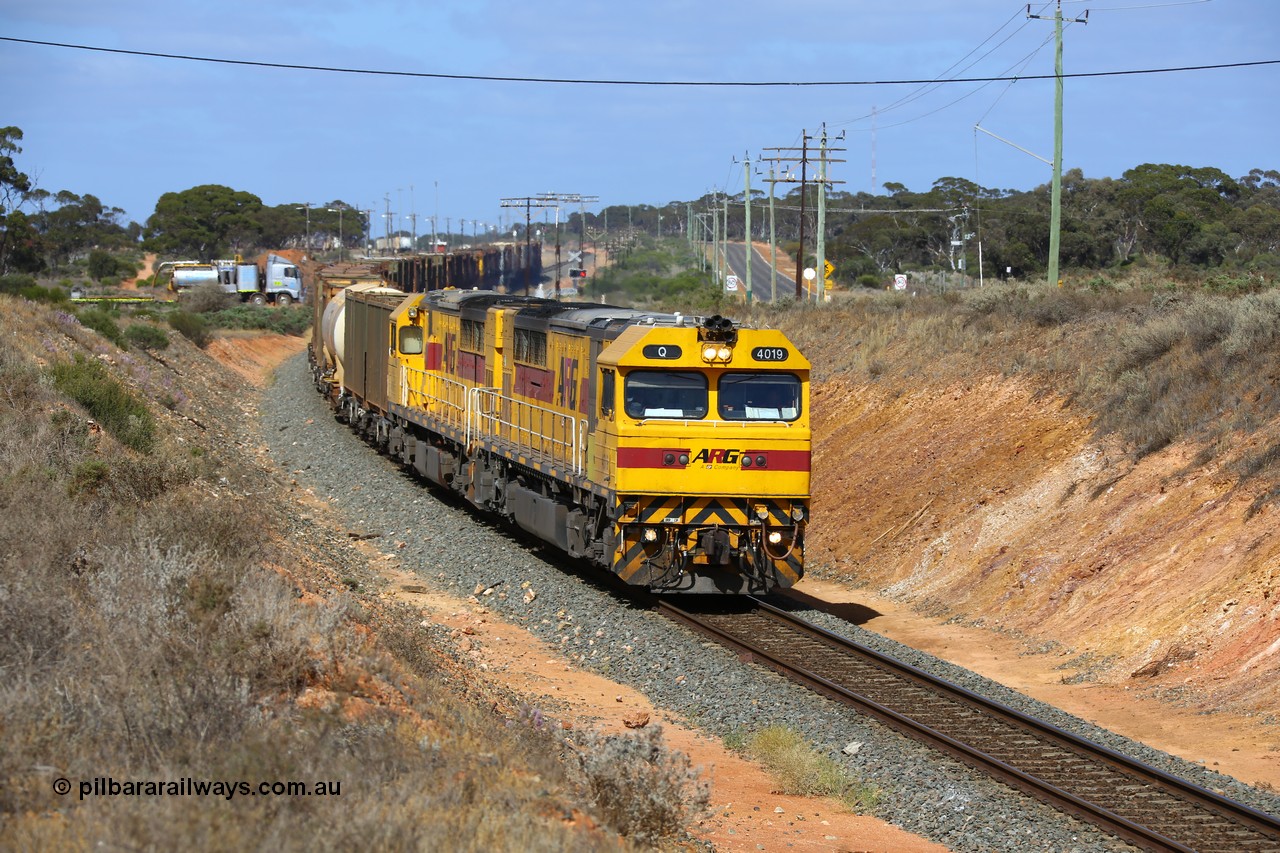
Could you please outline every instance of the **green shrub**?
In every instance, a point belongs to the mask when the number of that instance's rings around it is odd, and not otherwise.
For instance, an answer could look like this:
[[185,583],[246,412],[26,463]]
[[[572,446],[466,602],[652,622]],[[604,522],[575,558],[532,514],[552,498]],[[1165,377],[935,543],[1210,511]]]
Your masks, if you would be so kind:
[[23,289],[37,286],[37,282],[34,276],[26,274],[8,274],[10,275],[0,276],[0,293],[20,294]]
[[155,442],[155,423],[146,405],[110,375],[100,363],[77,356],[76,362],[55,364],[52,370],[55,386],[61,391],[86,408],[92,417],[125,446],[142,453],[150,452]]
[[169,314],[167,320],[172,328],[202,349],[207,346],[211,339],[208,322],[201,315],[181,310]]
[[69,493],[74,495],[83,493],[96,494],[109,478],[110,470],[106,462],[95,459],[90,459],[79,464],[73,472],[68,488]]
[[37,285],[33,285],[29,287],[25,287],[18,291],[19,295],[31,301],[58,304],[68,301],[67,292],[57,287],[49,288]]
[[128,345],[113,313],[103,308],[97,307],[89,307],[78,310],[77,316],[81,324],[98,332],[121,349],[127,349]]
[[90,252],[87,264],[88,275],[95,281],[102,281],[127,271],[128,264],[122,262],[105,250],[95,249]]
[[292,310],[274,309],[242,304],[209,315],[208,319],[211,326],[218,328],[270,331],[280,334],[300,336],[309,328],[312,319],[309,312]]
[[148,323],[133,323],[126,328],[124,334],[129,343],[147,351],[160,350],[167,348],[169,344],[168,334],[163,329]]
[[192,313],[203,314],[221,311],[230,307],[236,302],[236,297],[226,292],[219,283],[207,283],[182,291],[179,296],[179,301],[184,310]]

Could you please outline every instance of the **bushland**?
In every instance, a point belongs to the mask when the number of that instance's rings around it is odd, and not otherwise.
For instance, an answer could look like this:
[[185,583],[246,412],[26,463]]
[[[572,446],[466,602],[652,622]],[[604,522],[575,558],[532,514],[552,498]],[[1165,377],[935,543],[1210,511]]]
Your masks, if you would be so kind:
[[[333,849],[566,850],[631,849],[622,832],[637,831],[650,843],[668,844],[683,831],[688,778],[681,765],[657,757],[651,772],[621,779],[603,794],[559,726],[535,726],[458,672],[446,634],[423,624],[421,614],[352,593],[327,577],[323,562],[336,548],[273,534],[289,528],[289,506],[266,496],[266,474],[191,426],[182,442],[174,426],[194,388],[166,365],[188,355],[183,370],[201,360],[185,340],[172,341],[164,363],[131,358],[67,315],[18,298],[0,300],[0,533],[0,721],[0,849]],[[96,779],[338,783],[339,796],[156,796],[78,797],[79,783]],[[71,781],[71,794],[57,793],[58,779]]]

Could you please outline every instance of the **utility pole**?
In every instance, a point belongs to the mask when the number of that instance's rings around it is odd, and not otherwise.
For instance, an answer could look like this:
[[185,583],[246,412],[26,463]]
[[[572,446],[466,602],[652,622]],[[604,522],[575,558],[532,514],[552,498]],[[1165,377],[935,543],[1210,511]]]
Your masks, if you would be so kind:
[[384,195],[385,211],[383,215],[385,224],[386,242],[385,249],[391,250],[391,232],[392,214],[389,202],[389,193]]
[[305,231],[305,238],[304,246],[306,251],[310,252],[310,234],[309,215],[312,204],[309,202],[305,202],[302,206],[295,208],[298,210],[304,210],[306,218]]
[[524,275],[524,284],[525,296],[529,296],[531,259],[532,254],[530,237],[531,229],[531,209],[535,207],[541,208],[557,206],[559,202],[542,196],[534,196],[530,197],[514,197],[501,199],[501,207],[506,208],[524,207],[526,211],[526,245]]
[[710,264],[713,277],[716,281],[719,281],[719,268],[718,261],[719,239],[719,218],[717,200],[717,195],[713,193],[709,211],[712,218],[712,230],[711,232],[712,240]]
[[[827,164],[833,162],[846,162],[842,159],[833,159],[828,157],[828,151],[841,151],[845,149],[832,149],[828,147],[828,139],[824,121],[821,137],[819,162],[820,176],[818,184],[818,214],[816,244],[816,253],[815,302],[823,302],[825,295],[826,285],[825,233],[826,221],[826,194],[829,181]],[[843,132],[838,138],[843,138]]]
[[745,301],[749,306],[752,301],[752,265],[753,253],[751,219],[752,203],[750,177],[751,164],[748,155],[744,153],[744,200],[745,210],[744,214],[745,246]]
[[[798,159],[801,166],[801,176],[799,181],[801,190],[800,205],[799,236],[800,245],[797,254],[795,279],[796,285],[795,299],[799,302],[803,297],[804,226],[805,222],[806,202],[807,165],[810,158],[807,144],[810,137],[802,130],[802,148],[770,148],[765,150],[779,152],[779,156],[764,159],[772,163],[794,162]],[[825,146],[825,123],[819,160],[821,167],[819,184],[824,187],[828,183],[843,183],[843,181],[831,181],[827,176],[825,165],[829,160],[828,151],[844,151],[845,149],[832,149]],[[773,178],[770,182],[796,183],[794,178]],[[793,153],[785,156],[782,152],[800,152],[799,159]],[[825,197],[820,202],[825,209]],[[821,275],[823,271],[818,269],[816,272]],[[842,160],[830,162],[844,162]]]
[[727,258],[728,230],[729,214],[729,196],[726,194],[723,201],[723,224],[722,243],[725,253],[723,267],[722,265],[721,285],[723,288],[723,280],[729,273]]
[[776,178],[772,163],[769,168],[769,176],[767,180],[770,186],[769,205],[770,248],[771,260],[771,285],[770,292],[775,300],[777,296],[777,254],[775,208],[774,206]]
[[815,258],[814,303],[821,303],[825,294],[825,223],[827,135],[824,121],[820,141],[819,171],[818,192],[818,208],[815,247]]
[[[1061,179],[1063,156],[1063,53],[1061,0],[1058,0],[1053,18],[1055,27],[1055,116],[1053,170],[1051,190],[1051,212],[1049,257],[1048,264],[1048,279],[1051,286],[1058,284],[1061,222]],[[1047,19],[1046,15],[1032,15],[1027,4],[1027,19]],[[1087,9],[1082,18],[1070,19],[1074,23],[1087,23],[1088,13]]]
[[418,250],[417,239],[417,223],[416,204],[414,194],[414,185],[410,184],[411,202],[411,217],[413,229],[413,238],[411,254],[417,254]]
[[345,260],[345,247],[343,231],[343,212],[348,208],[344,205],[337,208],[325,208],[329,212],[339,212],[339,261]]
[[808,136],[806,131],[802,128],[802,143],[800,197],[799,235],[799,247],[797,255],[795,279],[796,285],[796,300],[800,302],[802,295],[804,244],[804,230],[806,187],[807,147]]
[[557,213],[556,229],[557,245],[557,253],[556,260],[557,266],[556,293],[558,298],[560,290],[559,279],[560,254],[559,231],[559,204],[564,203],[578,203],[580,207],[579,262],[579,278],[585,278],[585,271],[584,246],[586,233],[585,228],[585,203],[598,203],[599,197],[595,195],[585,195],[577,193],[553,193],[549,192],[540,194],[536,198],[547,203],[541,206],[556,207]]

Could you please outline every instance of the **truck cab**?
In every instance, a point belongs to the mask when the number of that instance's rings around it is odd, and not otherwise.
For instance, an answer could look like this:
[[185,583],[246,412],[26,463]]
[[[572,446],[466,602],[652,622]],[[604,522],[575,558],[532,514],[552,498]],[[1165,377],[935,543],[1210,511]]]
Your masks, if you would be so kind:
[[301,272],[298,266],[290,261],[271,253],[264,264],[264,279],[261,291],[264,301],[271,301],[281,306],[286,306],[294,302],[301,302],[304,296]]

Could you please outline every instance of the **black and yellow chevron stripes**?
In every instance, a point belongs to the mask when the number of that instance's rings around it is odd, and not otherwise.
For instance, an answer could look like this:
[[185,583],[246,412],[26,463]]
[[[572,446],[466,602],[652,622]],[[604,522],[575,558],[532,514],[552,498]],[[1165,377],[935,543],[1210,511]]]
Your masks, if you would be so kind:
[[636,498],[635,519],[638,523],[654,525],[664,524],[742,526],[753,522],[758,523],[755,508],[762,505],[767,507],[769,513],[768,524],[772,526],[789,526],[793,523],[791,517],[791,502],[769,499],[675,496],[640,496]]

